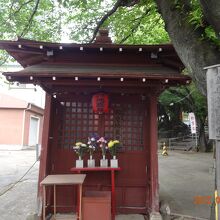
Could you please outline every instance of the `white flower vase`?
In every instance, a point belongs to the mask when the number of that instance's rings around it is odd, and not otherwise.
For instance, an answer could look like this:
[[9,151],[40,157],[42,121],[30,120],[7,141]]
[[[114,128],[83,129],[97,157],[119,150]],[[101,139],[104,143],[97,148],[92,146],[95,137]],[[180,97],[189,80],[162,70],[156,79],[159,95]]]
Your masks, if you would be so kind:
[[103,157],[100,161],[100,167],[108,167],[108,161],[105,157],[105,155],[103,155]]
[[112,168],[118,168],[118,158],[117,160],[115,155],[114,154],[113,159],[110,160],[110,164]]
[[90,157],[87,161],[87,166],[91,168],[95,167],[95,161],[92,157],[92,155],[90,155]]
[[78,160],[76,160],[76,168],[83,168],[83,161],[81,157],[80,155]]

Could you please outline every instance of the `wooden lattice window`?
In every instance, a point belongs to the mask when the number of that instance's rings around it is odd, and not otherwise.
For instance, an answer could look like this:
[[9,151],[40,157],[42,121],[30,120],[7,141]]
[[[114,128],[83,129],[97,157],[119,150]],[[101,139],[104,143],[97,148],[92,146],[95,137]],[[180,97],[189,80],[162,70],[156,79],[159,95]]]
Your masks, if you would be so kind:
[[59,136],[59,146],[65,148],[70,148],[75,142],[80,141],[86,142],[88,137],[92,135],[96,134],[100,136],[104,136],[108,139],[118,139],[122,144],[122,151],[139,151],[144,149],[143,138],[143,129],[144,121],[143,112],[139,105],[125,104],[121,104],[111,103],[109,113],[105,114],[98,115],[93,113],[92,106],[90,102],[75,101],[77,102],[63,102],[63,111],[62,116],[60,121]]
[[143,150],[144,146],[143,145],[143,126],[144,124],[143,109],[139,109],[138,106],[133,105],[129,104],[112,104],[110,112],[107,114],[105,114],[105,121],[104,119],[105,127],[105,136],[108,138],[112,138],[112,137],[119,140],[122,144],[122,150],[131,151],[136,151]]
[[81,141],[86,142],[89,136],[93,134],[98,133],[99,120],[99,116],[98,115],[93,113],[91,104],[86,102],[65,102],[64,104],[64,108],[61,121],[60,122],[59,146],[66,148],[69,148],[75,144],[76,142]]

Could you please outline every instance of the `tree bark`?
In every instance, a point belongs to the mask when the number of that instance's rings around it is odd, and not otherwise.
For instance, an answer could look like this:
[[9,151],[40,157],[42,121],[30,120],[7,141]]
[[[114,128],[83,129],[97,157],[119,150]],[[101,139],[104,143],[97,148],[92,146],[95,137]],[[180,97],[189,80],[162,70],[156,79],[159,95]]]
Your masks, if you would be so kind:
[[165,23],[165,27],[178,54],[185,66],[187,68],[198,87],[203,94],[206,95],[206,73],[203,68],[207,66],[218,64],[220,59],[220,54],[214,45],[211,45],[209,41],[201,40],[201,36],[199,32],[195,30],[193,26],[187,22],[185,18],[187,13],[182,10],[181,11],[177,8],[175,8],[174,1],[170,0],[155,0]]
[[199,117],[196,117],[197,125],[198,132],[197,130],[198,138],[198,143],[199,151],[203,152],[207,152],[208,148],[207,141],[205,134],[204,123]]
[[220,37],[220,1],[218,0],[200,0],[200,3],[205,17],[207,22],[212,26],[215,31],[219,39]]

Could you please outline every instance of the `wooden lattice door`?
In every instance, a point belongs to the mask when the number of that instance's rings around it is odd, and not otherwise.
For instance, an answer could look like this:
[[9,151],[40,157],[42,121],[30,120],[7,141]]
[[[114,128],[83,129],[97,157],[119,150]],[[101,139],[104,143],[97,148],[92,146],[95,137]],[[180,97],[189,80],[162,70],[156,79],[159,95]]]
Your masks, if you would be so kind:
[[[94,135],[105,136],[108,140],[113,139],[118,139],[121,143],[121,148],[118,154],[119,164],[122,169],[116,176],[117,194],[117,206],[119,211],[126,212],[144,212],[146,208],[147,177],[146,170],[147,156],[145,135],[146,129],[145,125],[146,119],[146,106],[145,101],[140,98],[142,97],[131,97],[111,96],[110,99],[109,113],[99,115],[93,113],[91,102],[91,96],[85,96],[66,101],[60,103],[59,111],[58,115],[59,119],[57,149],[62,149],[59,153],[59,160],[63,152],[72,152],[72,155],[74,154],[71,148],[75,142],[80,141],[86,142],[89,136]],[[88,174],[85,189],[93,189],[97,184],[100,190],[110,189],[110,177],[108,173],[98,173]],[[62,167],[68,169],[70,163],[69,160],[73,160],[73,157],[68,159],[67,153],[64,153],[66,162],[67,165]],[[98,152],[95,156],[97,167],[101,156]],[[107,156],[110,160],[110,155]],[[58,171],[61,172],[61,167]]]
[[113,99],[109,113],[104,115],[104,133],[106,137],[113,137],[120,140],[122,147],[118,155],[119,160],[119,164],[122,169],[117,177],[117,206],[119,211],[127,213],[142,213],[146,211],[147,189],[147,174],[146,170],[147,164],[147,142],[145,133],[147,133],[146,123],[147,115],[146,101],[137,96],[124,96]]

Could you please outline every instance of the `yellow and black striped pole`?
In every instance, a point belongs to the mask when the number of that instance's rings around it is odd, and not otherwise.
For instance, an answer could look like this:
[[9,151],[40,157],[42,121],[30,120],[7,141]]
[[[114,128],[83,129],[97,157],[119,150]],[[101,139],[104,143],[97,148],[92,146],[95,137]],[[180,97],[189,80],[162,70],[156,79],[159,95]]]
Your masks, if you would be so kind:
[[220,220],[218,218],[218,203],[219,205],[218,196],[218,192],[219,191],[215,190],[215,214],[216,220]]
[[216,220],[219,220],[220,204],[220,197],[218,196],[220,193],[220,140],[216,140],[215,153],[215,180],[216,178],[215,183],[215,204]]

